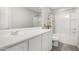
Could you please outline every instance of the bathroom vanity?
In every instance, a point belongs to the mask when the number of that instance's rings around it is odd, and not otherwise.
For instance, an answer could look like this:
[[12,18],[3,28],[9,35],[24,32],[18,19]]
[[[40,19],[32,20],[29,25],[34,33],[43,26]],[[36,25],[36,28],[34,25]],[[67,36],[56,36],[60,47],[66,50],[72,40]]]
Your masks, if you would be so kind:
[[[52,46],[52,34],[51,29],[42,29],[39,27],[35,27],[37,28],[30,28],[16,29],[4,30],[0,31],[3,33],[0,33],[0,50],[3,51],[47,51],[51,50]],[[16,32],[13,34],[11,33]]]

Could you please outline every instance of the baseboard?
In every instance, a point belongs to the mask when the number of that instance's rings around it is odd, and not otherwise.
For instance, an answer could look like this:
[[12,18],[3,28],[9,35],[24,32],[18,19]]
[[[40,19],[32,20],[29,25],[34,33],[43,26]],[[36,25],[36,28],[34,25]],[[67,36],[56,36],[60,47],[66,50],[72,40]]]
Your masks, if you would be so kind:
[[77,45],[78,50],[79,49],[79,45]]

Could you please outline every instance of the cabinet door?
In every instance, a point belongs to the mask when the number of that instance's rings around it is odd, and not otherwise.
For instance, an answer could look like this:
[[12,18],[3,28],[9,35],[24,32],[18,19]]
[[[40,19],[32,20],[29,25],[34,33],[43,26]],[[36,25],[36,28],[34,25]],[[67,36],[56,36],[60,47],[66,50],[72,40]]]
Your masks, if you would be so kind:
[[48,50],[51,50],[52,46],[52,34],[51,30],[48,34]]
[[42,39],[42,47],[43,51],[47,51],[51,50],[52,46],[52,41],[51,36],[51,32],[46,32],[48,33],[43,34]]
[[45,33],[44,35],[43,33],[42,40],[42,47],[43,51],[48,51],[48,37],[49,39],[48,34],[50,33]]
[[42,50],[41,45],[41,36],[36,36],[38,37],[35,37],[29,40],[29,51],[41,51]]
[[7,49],[5,50],[8,51],[27,51],[28,49],[28,41],[24,41],[26,42],[23,42],[14,46]]

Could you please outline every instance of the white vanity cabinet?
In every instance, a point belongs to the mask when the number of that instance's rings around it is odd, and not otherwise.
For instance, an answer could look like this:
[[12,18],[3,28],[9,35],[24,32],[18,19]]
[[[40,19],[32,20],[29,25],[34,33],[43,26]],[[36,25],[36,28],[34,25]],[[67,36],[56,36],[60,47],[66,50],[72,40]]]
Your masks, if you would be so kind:
[[[14,45],[8,48],[8,47],[4,50],[7,51],[50,51],[52,47],[52,38],[51,33],[53,32],[50,31],[46,31],[48,32],[44,32],[42,33],[27,39],[24,39],[26,40],[20,43],[19,42],[15,44],[12,44]],[[23,40],[21,39],[20,39],[21,41]],[[16,40],[17,40],[17,39],[16,38]],[[15,42],[16,42],[16,41],[15,40]]]
[[40,34],[39,36],[37,36],[29,40],[29,51],[41,51],[42,49],[41,47],[42,45],[41,39],[42,41],[41,36]]
[[11,47],[6,49],[5,51],[28,51],[28,41],[26,41],[15,45]]
[[52,40],[51,35],[51,31],[47,32],[38,36],[33,38],[29,40],[29,51],[47,51],[51,50],[52,46]]

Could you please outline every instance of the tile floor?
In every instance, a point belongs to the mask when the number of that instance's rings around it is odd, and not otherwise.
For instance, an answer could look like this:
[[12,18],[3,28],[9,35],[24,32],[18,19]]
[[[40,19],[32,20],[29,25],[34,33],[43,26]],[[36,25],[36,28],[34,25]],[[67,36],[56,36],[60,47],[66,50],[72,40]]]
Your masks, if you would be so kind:
[[59,42],[59,46],[58,47],[52,46],[51,52],[52,51],[79,51],[79,49],[75,46],[67,44],[62,44],[64,43]]

